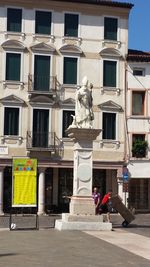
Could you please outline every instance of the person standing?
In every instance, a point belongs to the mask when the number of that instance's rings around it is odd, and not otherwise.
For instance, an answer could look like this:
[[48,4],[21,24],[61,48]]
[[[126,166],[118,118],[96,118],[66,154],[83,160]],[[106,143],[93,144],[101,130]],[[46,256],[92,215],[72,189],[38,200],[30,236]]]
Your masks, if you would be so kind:
[[98,192],[98,188],[96,187],[94,187],[92,195],[94,201],[95,207],[95,214],[98,215],[99,213],[100,198],[100,193]]
[[105,213],[107,213],[107,221],[110,222],[110,209],[111,209],[109,205],[111,197],[112,197],[112,190],[109,190],[108,193],[105,194],[103,198],[100,206],[99,209],[100,214]]

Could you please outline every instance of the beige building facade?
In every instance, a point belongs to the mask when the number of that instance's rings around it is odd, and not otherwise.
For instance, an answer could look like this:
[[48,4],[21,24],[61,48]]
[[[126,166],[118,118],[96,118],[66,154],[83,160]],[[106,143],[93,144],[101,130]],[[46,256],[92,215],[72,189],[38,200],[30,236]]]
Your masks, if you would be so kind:
[[128,85],[126,97],[127,101],[126,117],[127,125],[127,157],[130,180],[129,185],[129,199],[130,205],[134,206],[137,210],[148,211],[150,210],[150,163],[149,165],[150,157],[149,147],[150,139],[150,109],[149,105],[150,101],[150,90],[149,86],[150,80],[150,68],[149,64],[150,60],[150,54],[146,52],[134,50],[129,50],[128,56],[127,60],[128,60],[127,74],[128,78]]
[[67,136],[65,131],[72,121],[72,115],[74,115],[76,90],[81,86],[82,78],[86,75],[93,86],[93,104],[94,116],[93,129],[103,129],[93,145],[93,186],[98,186],[102,196],[107,190],[112,189],[114,193],[119,193],[125,202],[122,181],[122,168],[124,164],[126,152],[125,135],[125,96],[126,78],[125,74],[126,58],[128,51],[128,19],[132,4],[109,1],[53,1],[47,0],[39,1],[27,0],[13,1],[0,1],[0,56],[1,60],[0,75],[0,117],[1,121],[0,136],[0,215],[10,210],[12,183],[12,161],[14,157],[22,157],[37,158],[38,162],[37,188],[38,210],[39,214],[51,211],[68,211],[68,200],[62,196],[72,195],[73,179],[73,143]]

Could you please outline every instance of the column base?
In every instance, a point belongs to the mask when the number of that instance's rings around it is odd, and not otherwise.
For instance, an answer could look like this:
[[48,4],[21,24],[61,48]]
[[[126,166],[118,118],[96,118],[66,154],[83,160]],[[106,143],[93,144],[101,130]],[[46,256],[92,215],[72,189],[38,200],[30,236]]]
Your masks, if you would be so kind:
[[95,215],[95,207],[92,197],[82,197],[74,196],[71,198],[70,205],[70,214],[79,215]]
[[55,228],[58,230],[74,230],[91,231],[107,231],[112,230],[112,223],[104,222],[103,221],[103,215],[76,215],[66,214],[62,214],[62,219],[60,220],[56,220],[55,223]]

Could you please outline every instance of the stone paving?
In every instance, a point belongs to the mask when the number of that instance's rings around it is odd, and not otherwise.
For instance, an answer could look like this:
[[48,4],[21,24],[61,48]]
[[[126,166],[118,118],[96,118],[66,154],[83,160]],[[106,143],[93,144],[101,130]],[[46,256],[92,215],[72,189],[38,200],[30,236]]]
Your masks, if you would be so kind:
[[[114,228],[114,231],[104,232],[98,231],[91,234],[80,231],[58,231],[52,228],[55,216],[43,216],[39,219],[42,221],[40,229],[44,229],[45,230],[33,231],[23,231],[25,230],[17,231],[0,231],[0,267],[11,267],[15,266],[22,267],[32,267],[36,266],[45,267],[57,267],[61,266],[66,267],[110,267],[129,267],[133,266],[140,267],[150,267],[150,262],[145,255],[139,257],[138,250],[135,249],[136,245],[142,243],[146,246],[145,240],[149,242],[150,238],[150,214],[140,214],[136,216],[135,221],[130,224],[128,228],[121,228],[122,217],[118,215],[113,215],[111,216]],[[9,217],[5,216],[6,217],[0,217],[0,225],[1,229],[8,225]],[[133,243],[130,251],[128,239],[130,242],[131,236],[135,238],[137,244],[134,243]],[[146,255],[150,255],[149,247],[147,247]],[[119,239],[121,235],[124,239]],[[24,218],[20,216],[24,222]],[[49,226],[49,230],[45,228]]]

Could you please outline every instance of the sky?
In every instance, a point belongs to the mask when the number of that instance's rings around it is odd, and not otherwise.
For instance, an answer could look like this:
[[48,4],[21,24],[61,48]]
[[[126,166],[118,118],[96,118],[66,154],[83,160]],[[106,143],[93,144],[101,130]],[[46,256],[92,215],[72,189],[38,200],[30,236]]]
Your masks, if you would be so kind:
[[150,0],[112,0],[114,1],[131,3],[135,6],[131,9],[129,17],[129,49],[133,49],[145,51],[150,51]]

